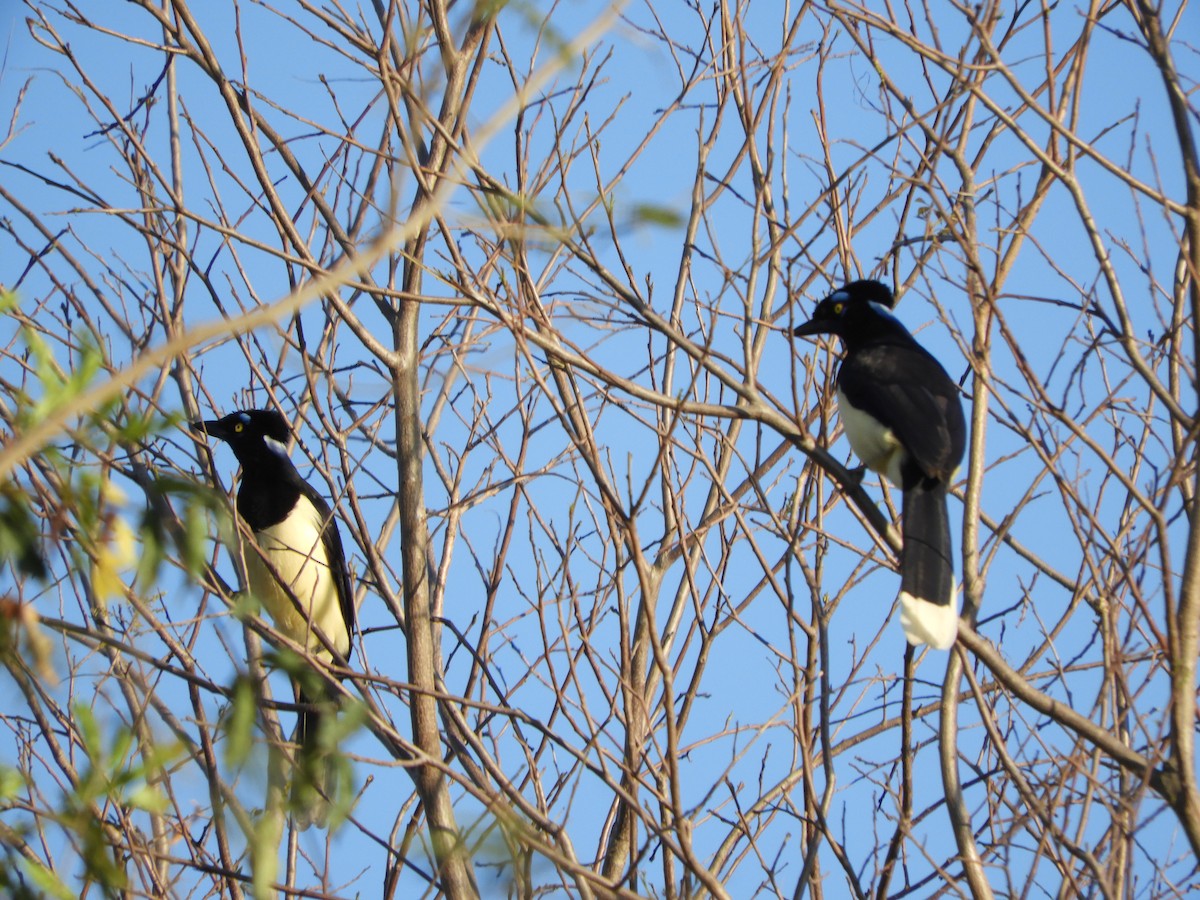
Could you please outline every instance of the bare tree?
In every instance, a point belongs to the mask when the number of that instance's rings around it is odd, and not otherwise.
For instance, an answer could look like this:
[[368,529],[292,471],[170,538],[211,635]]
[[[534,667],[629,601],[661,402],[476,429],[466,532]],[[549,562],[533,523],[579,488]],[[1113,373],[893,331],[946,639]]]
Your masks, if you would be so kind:
[[[0,513],[6,682],[0,716],[14,749],[1,758],[0,887],[16,895],[89,890],[148,896],[842,896],[1178,896],[1200,886],[1195,671],[1200,642],[1200,532],[1195,501],[1200,232],[1194,8],[1122,2],[1063,5],[694,4],[294,3],[216,4],[139,0],[122,5],[29,1],[17,59],[0,81],[11,124],[0,142],[0,278],[5,286]],[[831,400],[837,352],[787,335],[829,288],[864,275],[895,285],[899,314],[962,384],[972,437],[952,502],[965,623],[950,654],[909,649],[895,618],[898,507],[885,485],[855,473]],[[313,663],[342,694],[335,827],[282,837],[293,706],[283,673],[302,654],[244,601],[229,503],[233,459],[201,452],[180,421],[241,406],[278,407],[295,425],[294,459],[335,506],[362,600],[361,632],[346,670]]]

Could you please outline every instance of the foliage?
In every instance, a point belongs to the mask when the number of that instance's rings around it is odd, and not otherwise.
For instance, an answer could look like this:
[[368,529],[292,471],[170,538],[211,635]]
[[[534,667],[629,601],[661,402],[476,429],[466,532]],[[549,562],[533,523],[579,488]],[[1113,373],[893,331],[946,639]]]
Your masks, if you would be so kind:
[[[0,256],[6,263],[0,356],[1,721],[13,748],[0,759],[0,892],[32,895],[265,896],[279,887],[331,896],[685,897],[959,895],[1173,897],[1199,887],[1200,801],[1195,750],[1200,551],[1196,493],[1196,323],[1200,316],[1200,185],[1190,4],[804,4],[573,3],[190,4],[183,0],[71,5],[29,0],[27,28],[11,41],[27,81],[0,67],[8,134],[0,138]],[[836,353],[787,335],[829,288],[865,275],[896,286],[899,315],[960,381],[973,435],[952,504],[965,622],[954,652],[913,654],[894,616],[897,507],[886,485],[856,477],[832,404]],[[313,666],[246,602],[230,503],[234,460],[195,442],[184,421],[247,406],[276,406],[295,424],[294,460],[334,506],[355,574],[361,629],[347,670]],[[338,827],[283,835],[294,715],[288,672],[340,686]]]

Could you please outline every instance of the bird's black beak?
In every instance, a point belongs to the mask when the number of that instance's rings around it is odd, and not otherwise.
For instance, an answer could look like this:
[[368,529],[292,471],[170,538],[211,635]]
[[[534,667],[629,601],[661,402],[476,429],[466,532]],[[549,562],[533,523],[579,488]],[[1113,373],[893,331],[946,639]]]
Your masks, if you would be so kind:
[[825,333],[826,329],[816,320],[810,319],[810,320],[796,327],[792,332],[793,336],[800,337],[812,336],[818,334]]
[[205,434],[223,440],[228,440],[228,436],[226,430],[220,421],[210,420],[206,421],[202,420],[198,420],[189,423],[190,430],[198,434]]

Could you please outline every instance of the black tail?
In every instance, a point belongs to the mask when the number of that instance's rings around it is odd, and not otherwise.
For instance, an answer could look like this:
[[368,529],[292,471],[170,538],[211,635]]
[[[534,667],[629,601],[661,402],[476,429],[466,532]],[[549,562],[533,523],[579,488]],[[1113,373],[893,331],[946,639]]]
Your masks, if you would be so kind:
[[915,646],[924,643],[939,649],[948,649],[955,641],[958,623],[947,502],[947,489],[945,483],[923,478],[903,492],[903,524],[901,619],[908,641]]
[[294,740],[298,746],[292,781],[291,802],[294,819],[298,828],[304,830],[315,823],[322,828],[327,825],[332,794],[336,787],[336,760],[326,737],[322,737],[322,730],[336,713],[336,698],[331,690],[297,687],[297,701],[303,708],[298,717]]

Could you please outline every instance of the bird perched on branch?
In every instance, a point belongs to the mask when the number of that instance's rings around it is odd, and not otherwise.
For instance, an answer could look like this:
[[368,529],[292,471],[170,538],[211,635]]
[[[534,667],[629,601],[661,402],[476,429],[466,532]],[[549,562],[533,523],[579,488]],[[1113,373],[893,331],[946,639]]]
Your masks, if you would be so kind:
[[[297,471],[286,450],[291,431],[283,416],[275,410],[242,410],[213,421],[191,422],[192,430],[228,443],[242,467],[236,505],[239,514],[253,535],[255,544],[243,548],[249,589],[262,604],[280,633],[306,649],[310,656],[328,662],[348,659],[355,622],[353,591],[341,539],[330,505]],[[313,822],[325,825],[329,811],[328,794],[333,787],[331,761],[319,748],[321,715],[336,707],[334,691],[319,677],[292,680],[300,710],[296,732],[300,777],[293,781],[293,810],[298,826],[305,829]]]
[[890,288],[874,280],[860,280],[847,284],[821,301],[808,321],[794,329],[794,336],[832,335],[840,338],[845,349],[837,377],[838,409],[843,429],[856,455],[868,467],[902,489],[901,620],[908,642],[947,650],[955,641],[958,623],[946,492],[965,451],[966,427],[957,386],[934,357],[921,347],[891,311],[895,300]]

